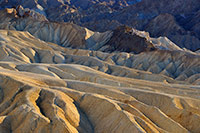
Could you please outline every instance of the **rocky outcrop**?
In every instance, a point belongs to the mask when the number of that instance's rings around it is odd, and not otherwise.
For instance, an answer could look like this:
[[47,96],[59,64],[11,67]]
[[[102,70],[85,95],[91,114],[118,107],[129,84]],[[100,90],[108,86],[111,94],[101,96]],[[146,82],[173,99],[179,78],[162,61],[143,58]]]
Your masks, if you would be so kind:
[[153,44],[146,39],[146,38],[138,36],[139,35],[135,34],[132,28],[124,26],[120,26],[122,27],[119,27],[113,31],[113,35],[110,40],[106,43],[104,47],[107,47],[102,51],[107,51],[112,52],[116,51],[127,52],[140,53],[146,51],[151,51],[156,50],[156,49]]

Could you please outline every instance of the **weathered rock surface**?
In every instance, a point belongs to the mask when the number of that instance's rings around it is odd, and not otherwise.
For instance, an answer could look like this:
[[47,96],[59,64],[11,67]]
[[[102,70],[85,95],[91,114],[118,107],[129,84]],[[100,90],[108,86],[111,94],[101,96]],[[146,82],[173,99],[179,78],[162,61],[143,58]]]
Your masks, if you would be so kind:
[[[179,47],[166,37],[152,38],[148,32],[140,31],[124,26],[119,27],[113,31],[109,31],[101,33],[92,31],[74,24],[68,23],[61,23],[51,22],[41,18],[45,16],[37,16],[19,14],[17,10],[13,9],[0,10],[0,53],[0,132],[4,133],[13,132],[31,132],[38,133],[51,132],[55,133],[72,132],[81,132],[85,133],[102,132],[150,132],[182,132],[200,132],[200,86],[200,55],[198,51],[194,52]],[[179,30],[185,34],[184,29],[173,23],[169,25],[163,25],[160,22],[164,33],[168,29]],[[161,21],[159,17],[165,17],[170,14],[165,14],[155,18],[152,23]],[[57,4],[63,5],[66,1],[59,1]],[[119,7],[114,4],[109,7]],[[22,12],[26,9],[21,8]],[[172,15],[171,19],[175,21]],[[52,3],[56,4],[56,0]]]
[[47,21],[44,19],[38,19],[31,15],[23,17],[20,17],[15,9],[11,8],[11,9],[0,10],[1,15],[0,22],[0,29],[14,30],[21,31],[27,31],[34,36],[44,41],[49,42],[55,43],[61,46],[66,47],[83,49],[96,50],[94,51],[114,52],[114,51],[134,53],[140,53],[146,51],[152,51],[158,49],[175,50],[179,50],[177,51],[183,50],[167,38],[165,37],[154,38],[150,37],[148,32],[141,31],[125,26],[121,26],[112,31],[109,31],[101,33],[92,31],[86,28],[81,27],[74,24],[68,23],[58,23]]
[[142,37],[134,33],[133,29],[129,27],[124,26],[120,26],[122,27],[119,27],[113,31],[113,35],[110,39],[106,44],[105,49],[103,47],[103,51],[115,52],[116,51],[127,52],[140,53],[146,51],[151,51],[156,50],[156,49],[152,43],[148,41],[145,37]]
[[52,132],[60,133],[67,132],[83,132],[87,133],[98,132],[176,132],[200,132],[199,122],[200,124],[200,90],[199,86],[200,82],[199,72],[200,68],[200,55],[196,53],[180,51],[159,50],[137,54],[125,53],[106,53],[98,51],[65,48],[53,43],[45,42],[36,38],[29,33],[25,32],[6,30],[0,30],[0,114],[0,132],[4,133],[11,132],[33,132],[37,133]]
[[0,19],[0,27],[1,29],[5,29],[21,31],[27,31],[34,36],[42,40],[47,42],[51,42],[55,43],[64,47],[79,48],[90,48],[95,47],[92,49],[98,49],[98,46],[92,46],[97,44],[100,45],[105,44],[109,39],[112,35],[112,32],[110,31],[102,33],[97,32],[93,32],[85,28],[69,23],[62,23],[50,22],[42,19],[38,19],[34,17],[30,16],[23,17],[16,16],[16,10],[12,8],[10,9],[1,10],[0,13],[1,18]]
[[163,0],[156,1],[146,0],[77,0],[26,0],[26,2],[22,0],[1,0],[0,3],[2,9],[9,7],[10,8],[14,6],[21,5],[26,8],[29,8],[46,16],[49,20],[53,21],[66,22],[72,22],[81,26],[86,27],[94,31],[101,31],[101,32],[115,29],[121,25],[126,25],[135,28],[139,30],[144,30],[150,32],[151,36],[155,37],[166,36],[180,47],[182,48],[184,47],[193,51],[195,51],[200,48],[200,22],[199,18],[200,10],[200,0],[167,0],[169,1]]

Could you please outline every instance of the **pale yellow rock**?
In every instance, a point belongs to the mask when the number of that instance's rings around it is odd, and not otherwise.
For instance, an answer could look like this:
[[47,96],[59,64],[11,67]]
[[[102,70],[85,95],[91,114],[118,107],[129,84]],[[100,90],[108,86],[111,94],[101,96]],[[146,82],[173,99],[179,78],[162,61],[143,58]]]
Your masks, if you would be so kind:
[[[159,132],[163,133],[170,132],[178,132],[182,133],[187,132],[200,132],[200,98],[199,77],[200,61],[197,55],[182,53],[157,51],[142,53],[138,55],[127,53],[107,53],[96,51],[73,49],[64,48],[52,43],[41,41],[27,32],[0,30],[0,128],[0,133],[6,133],[11,131],[15,133],[44,133],[48,132],[57,133],[69,132],[73,133],[77,132],[90,133],[96,132],[103,133],[117,132],[121,133],[138,132]],[[56,29],[57,33],[61,29],[52,26],[40,33],[34,33],[38,35],[46,34],[48,30]],[[92,38],[99,39],[96,35],[87,31],[86,39]],[[69,41],[73,41],[66,38],[63,40],[67,46]],[[53,40],[58,43],[57,36]],[[43,38],[50,42],[49,38]],[[76,30],[71,33],[76,34]],[[62,37],[66,33],[62,33]]]

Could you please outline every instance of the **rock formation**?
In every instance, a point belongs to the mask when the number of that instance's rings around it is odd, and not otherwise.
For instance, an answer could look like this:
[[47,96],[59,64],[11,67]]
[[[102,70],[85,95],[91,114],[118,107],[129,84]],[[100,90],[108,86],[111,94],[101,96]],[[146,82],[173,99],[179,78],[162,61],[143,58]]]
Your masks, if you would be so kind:
[[26,2],[18,0],[1,0],[0,3],[2,9],[9,7],[13,7],[18,5],[22,5],[23,7],[31,9],[31,12],[38,13],[42,14],[52,21],[63,22],[72,22],[81,26],[86,27],[94,31],[104,32],[109,30],[113,30],[122,25],[127,25],[136,29],[148,31],[152,37],[166,36],[180,47],[189,49],[195,51],[200,48],[200,34],[199,27],[200,23],[199,18],[199,14],[200,10],[199,6],[200,4],[199,0],[179,0],[175,2],[172,0],[166,2],[166,0],[155,1],[143,0],[103,0],[99,1],[95,0],[39,0],[27,0]]
[[81,27],[71,23],[59,23],[47,21],[44,19],[40,19],[42,16],[35,17],[30,15],[25,17],[19,17],[17,14],[19,13],[14,9],[6,9],[0,11],[1,15],[0,22],[0,29],[7,29],[21,31],[27,31],[36,37],[44,41],[55,43],[61,46],[66,47],[83,49],[96,50],[107,52],[112,52],[116,51],[125,52],[140,53],[144,51],[150,51],[158,49],[177,50],[183,50],[165,37],[153,38],[150,37],[149,33],[143,31],[139,31],[135,29],[125,26],[120,26],[114,30],[100,33],[98,32],[94,32],[86,28]]
[[[69,132],[74,133],[79,132],[83,133],[114,132],[119,133],[126,132],[146,132],[150,133],[155,132],[176,132],[185,133],[192,132],[196,133],[200,132],[200,68],[200,55],[199,50],[193,52],[189,50],[181,48],[171,41],[166,37],[152,38],[148,32],[138,30],[125,26],[120,26],[114,30],[98,33],[71,23],[64,23],[52,22],[45,19],[43,15],[38,14],[39,16],[19,14],[19,9],[9,8],[0,11],[0,120],[0,133],[18,132],[23,133],[44,133],[48,132],[57,133]],[[119,0],[120,5],[125,8],[127,4],[136,4]],[[119,4],[114,4],[110,3],[110,7],[117,8]],[[53,3],[61,4],[71,1],[60,1],[57,3],[56,0]],[[169,25],[165,25],[163,32],[167,30]],[[88,4],[82,6],[86,8]]]
[[61,132],[161,132],[199,132],[200,112],[200,102],[199,98],[200,92],[197,85],[200,83],[199,73],[200,67],[199,62],[200,56],[194,53],[166,51],[154,51],[142,53],[137,55],[126,53],[113,53],[109,54],[98,51],[81,50],[64,48],[52,43],[42,41],[34,37],[27,32],[23,32],[6,30],[0,30],[0,47],[1,45],[0,57],[0,132]]

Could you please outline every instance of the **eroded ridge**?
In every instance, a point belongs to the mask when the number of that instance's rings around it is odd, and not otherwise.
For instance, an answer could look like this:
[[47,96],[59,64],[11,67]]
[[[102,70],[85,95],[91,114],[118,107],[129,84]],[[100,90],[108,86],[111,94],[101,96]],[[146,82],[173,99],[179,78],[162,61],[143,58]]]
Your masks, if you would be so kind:
[[[112,75],[116,76],[125,77],[155,81],[165,81],[171,83],[183,83],[194,84],[199,85],[200,75],[200,55],[197,53],[192,53],[184,51],[179,51],[159,50],[148,52],[143,52],[139,54],[134,54],[122,52],[115,53],[107,53],[99,51],[95,51],[79,49],[64,48],[55,44],[42,41],[34,37],[27,32],[23,32],[6,30],[0,30],[0,37],[1,41],[0,44],[1,49],[0,50],[1,54],[0,57],[1,61],[9,62],[34,63],[61,64],[77,64],[87,66],[96,70]],[[6,64],[0,63],[3,67]],[[23,68],[24,72],[27,69],[27,68]],[[45,70],[42,70],[43,74]],[[13,67],[8,67],[11,69]]]
[[200,132],[200,108],[199,69],[199,55],[194,53],[162,50],[141,53],[136,55],[128,53],[107,53],[96,51],[64,48],[55,44],[42,41],[34,37],[27,32],[23,32],[6,30],[1,30],[0,33],[0,93],[0,132],[4,133],[13,132],[67,132],[83,132],[87,133],[100,132],[178,132]]

